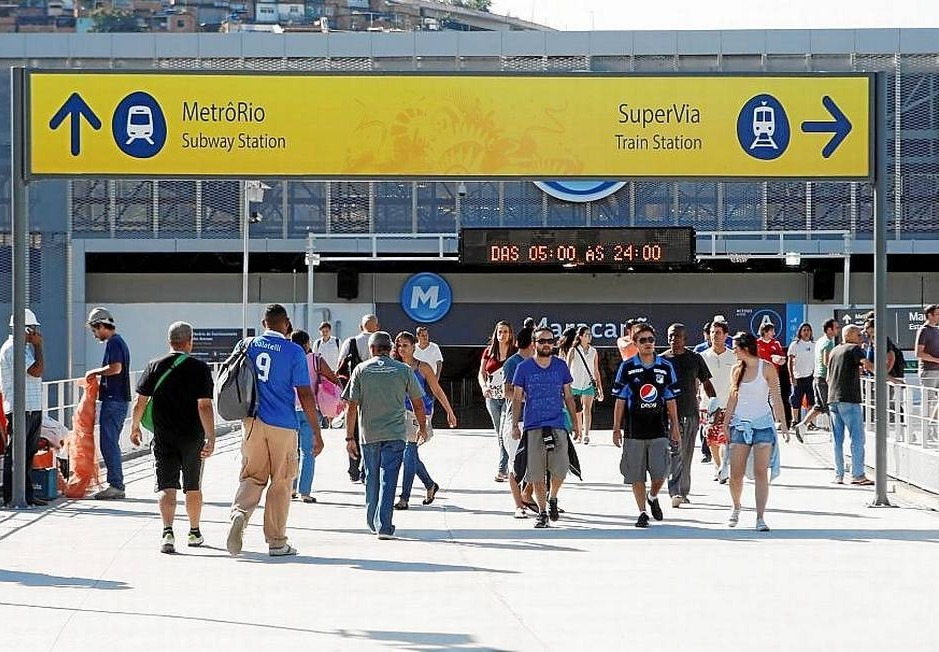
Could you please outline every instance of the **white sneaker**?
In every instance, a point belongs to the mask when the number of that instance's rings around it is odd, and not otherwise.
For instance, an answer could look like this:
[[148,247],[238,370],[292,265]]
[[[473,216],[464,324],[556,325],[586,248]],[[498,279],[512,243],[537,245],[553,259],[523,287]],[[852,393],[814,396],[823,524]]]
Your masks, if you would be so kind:
[[734,508],[728,521],[728,527],[736,527],[739,521],[740,512],[740,508]]
[[231,524],[226,543],[226,547],[230,555],[236,556],[241,553],[243,545],[243,536],[246,523],[246,515],[240,511],[235,511],[231,518]]
[[514,516],[515,519],[527,519],[527,513],[524,507],[519,507],[515,509]]
[[284,545],[277,547],[269,547],[269,555],[277,557],[278,556],[290,556],[298,554],[298,550],[290,545],[291,544],[285,542]]
[[762,518],[756,518],[756,530],[759,532],[767,532],[771,530]]
[[172,554],[176,552],[175,547],[175,540],[173,532],[167,532],[163,534],[162,539],[160,551],[166,554]]

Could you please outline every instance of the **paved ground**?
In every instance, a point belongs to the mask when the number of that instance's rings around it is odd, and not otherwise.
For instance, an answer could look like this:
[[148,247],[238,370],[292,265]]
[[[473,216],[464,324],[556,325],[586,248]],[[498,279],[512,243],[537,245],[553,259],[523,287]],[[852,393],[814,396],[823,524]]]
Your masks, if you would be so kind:
[[[768,535],[753,532],[753,512],[746,510],[736,531],[725,526],[729,503],[726,489],[711,480],[711,467],[695,464],[693,504],[676,511],[665,505],[666,521],[647,530],[634,529],[635,507],[617,473],[617,451],[605,443],[580,448],[586,480],[566,487],[561,500],[568,513],[551,530],[539,531],[510,517],[507,488],[492,481],[495,446],[491,434],[479,431],[440,432],[425,450],[426,461],[443,489],[436,504],[396,515],[402,541],[380,542],[365,531],[360,487],[344,480],[341,433],[332,430],[317,465],[317,504],[292,507],[290,536],[302,555],[284,560],[267,558],[257,514],[246,536],[246,555],[232,560],[224,550],[227,514],[238,468],[237,441],[229,438],[207,465],[204,530],[208,546],[171,556],[158,553],[160,532],[147,461],[133,461],[127,500],[105,504],[82,500],[24,513],[0,512],[0,637],[4,649],[52,650],[119,649],[232,650],[305,644],[311,650],[561,650],[666,648],[676,650],[934,650],[939,636],[939,514],[924,508],[870,509],[871,489],[832,486],[817,457],[794,442],[783,449],[783,473],[771,490]],[[609,431],[594,434],[594,442],[609,442]],[[752,506],[752,485],[746,485],[745,505]],[[183,537],[187,526],[180,520],[176,536]]]

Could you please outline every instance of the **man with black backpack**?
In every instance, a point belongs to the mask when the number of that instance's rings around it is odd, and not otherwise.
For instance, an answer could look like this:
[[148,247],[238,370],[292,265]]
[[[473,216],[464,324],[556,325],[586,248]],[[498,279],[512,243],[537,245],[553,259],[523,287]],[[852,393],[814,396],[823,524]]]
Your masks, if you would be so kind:
[[[263,322],[265,333],[247,342],[246,353],[256,376],[256,409],[243,422],[242,463],[239,486],[233,501],[227,547],[230,554],[237,555],[242,551],[244,529],[267,486],[264,513],[264,534],[271,556],[295,555],[298,551],[287,542],[286,524],[289,511],[293,481],[298,474],[298,426],[295,408],[296,396],[314,433],[313,455],[319,455],[324,445],[316,414],[316,400],[310,385],[310,377],[304,350],[285,337],[291,327],[287,313],[281,304],[271,304],[266,307]],[[224,387],[224,381],[220,379],[220,394]],[[240,341],[235,353],[245,345]]]
[[[379,325],[377,316],[373,314],[365,314],[361,320],[361,330],[358,335],[350,337],[344,341],[340,350],[339,363],[336,373],[346,386],[355,367],[363,361],[371,357],[368,344],[371,334],[378,331]],[[349,455],[348,474],[352,482],[358,482],[362,479],[361,458]],[[357,451],[360,445],[360,436],[357,422],[354,426],[353,436]]]

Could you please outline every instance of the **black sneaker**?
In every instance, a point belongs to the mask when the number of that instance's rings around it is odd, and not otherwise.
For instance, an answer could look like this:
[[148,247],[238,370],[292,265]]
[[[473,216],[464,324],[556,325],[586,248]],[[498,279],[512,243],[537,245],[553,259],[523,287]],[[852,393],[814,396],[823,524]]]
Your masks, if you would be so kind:
[[653,518],[657,521],[662,521],[664,517],[658,498],[653,498],[649,497],[648,501],[649,505]]
[[639,516],[638,520],[635,524],[635,527],[642,528],[647,528],[649,525],[649,517],[646,512],[642,512]]
[[546,512],[542,511],[536,518],[534,526],[537,529],[541,529],[546,528],[549,526],[548,522],[549,518]]
[[551,521],[558,521],[560,514],[558,506],[558,502],[556,497],[548,499],[548,514]]

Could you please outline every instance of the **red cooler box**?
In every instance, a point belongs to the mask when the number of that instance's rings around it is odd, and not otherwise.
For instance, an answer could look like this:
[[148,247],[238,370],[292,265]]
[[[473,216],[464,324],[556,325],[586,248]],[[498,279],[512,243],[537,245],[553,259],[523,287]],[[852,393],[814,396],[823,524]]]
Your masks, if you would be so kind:
[[50,468],[46,469],[31,469],[31,477],[33,485],[34,495],[39,498],[46,500],[53,500],[58,497],[57,472],[56,468]]

